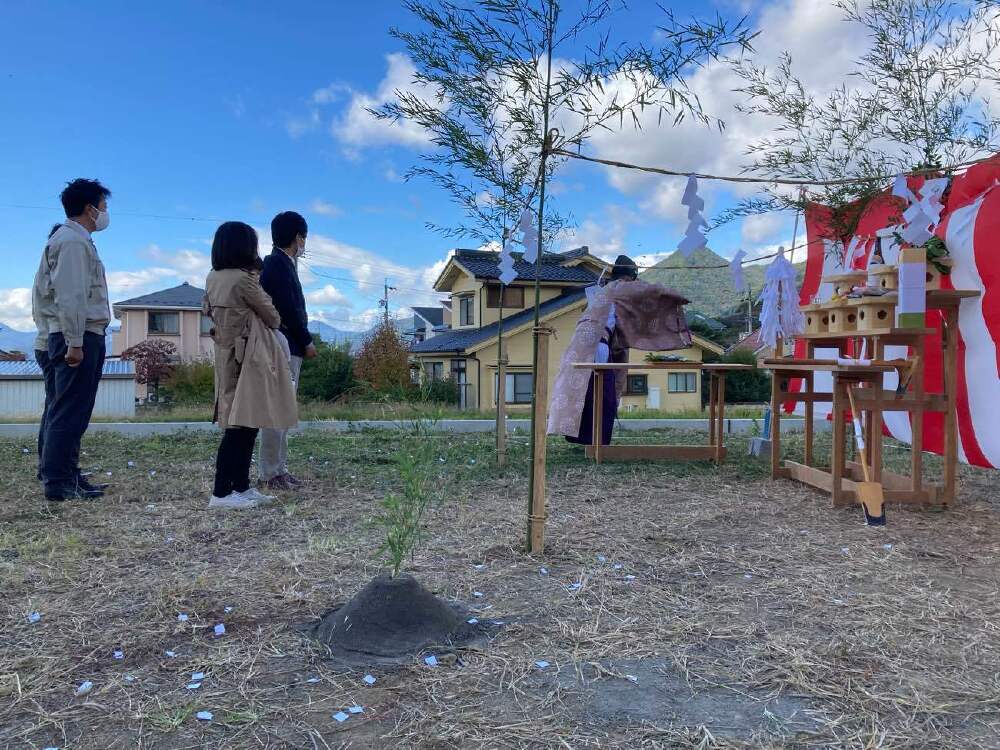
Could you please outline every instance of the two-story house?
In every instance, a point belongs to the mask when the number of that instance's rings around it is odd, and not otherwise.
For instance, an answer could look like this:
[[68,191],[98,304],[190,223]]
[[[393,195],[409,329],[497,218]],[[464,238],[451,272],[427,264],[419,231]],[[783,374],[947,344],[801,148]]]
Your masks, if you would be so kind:
[[123,351],[147,339],[163,339],[174,344],[181,362],[213,357],[213,343],[210,337],[211,319],[201,313],[205,291],[186,282],[178,286],[112,304],[114,316],[121,321],[120,328],[112,334],[112,356],[120,356]]
[[[486,410],[495,407],[497,394],[501,392],[512,410],[529,408],[532,394],[532,342],[535,266],[518,257],[514,265],[519,277],[505,290],[500,283],[499,253],[457,249],[434,284],[435,291],[450,295],[450,325],[412,346],[412,357],[426,379],[450,378],[459,384],[462,408]],[[553,328],[556,335],[550,340],[548,368],[551,388],[562,357],[586,304],[585,287],[595,284],[608,264],[582,247],[565,253],[546,253],[538,265],[541,324]],[[631,351],[631,360],[637,367],[629,375],[623,409],[655,409],[666,412],[700,408],[701,372],[668,372],[641,368],[647,352]],[[706,350],[721,354],[722,348],[696,335],[692,347],[671,353],[692,361],[701,361]],[[497,383],[497,361],[502,288],[503,344],[508,360],[505,384]]]

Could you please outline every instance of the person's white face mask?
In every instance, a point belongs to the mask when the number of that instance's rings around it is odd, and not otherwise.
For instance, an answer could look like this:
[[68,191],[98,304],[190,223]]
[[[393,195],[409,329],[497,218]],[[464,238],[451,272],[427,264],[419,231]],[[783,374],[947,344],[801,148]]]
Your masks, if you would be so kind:
[[305,239],[303,239],[300,245],[297,246],[295,258],[300,258],[304,256],[306,249]]
[[102,211],[95,207],[96,215],[94,218],[95,226],[95,231],[102,231],[108,228],[110,221],[109,212],[106,210]]

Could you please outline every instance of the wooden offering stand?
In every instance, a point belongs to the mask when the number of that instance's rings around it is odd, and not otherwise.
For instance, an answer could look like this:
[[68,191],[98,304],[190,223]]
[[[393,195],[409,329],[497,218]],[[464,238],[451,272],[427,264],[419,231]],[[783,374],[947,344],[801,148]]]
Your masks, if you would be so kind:
[[[661,362],[652,361],[639,364],[629,363],[574,363],[573,368],[593,370],[593,415],[592,444],[586,447],[586,456],[599,464],[604,460],[712,460],[719,464],[725,459],[726,449],[723,443],[724,425],[725,380],[727,372],[756,369],[753,365],[748,364],[671,361]],[[602,445],[603,422],[602,415],[604,378],[608,372],[652,369],[698,371],[709,374],[709,444],[701,446],[695,445]]]
[[[886,501],[945,506],[955,502],[957,461],[958,319],[961,300],[978,296],[978,291],[933,289],[926,292],[926,309],[942,312],[943,393],[926,393],[923,372],[925,337],[934,331],[924,328],[865,327],[845,333],[815,332],[797,336],[806,341],[807,359],[784,357],[763,360],[762,366],[773,371],[771,406],[772,411],[771,460],[773,478],[791,478],[830,493],[835,507],[859,502],[855,484],[863,479],[860,463],[847,460],[845,445],[850,388],[859,411],[866,415],[865,460],[872,470],[872,480],[883,484]],[[910,476],[897,475],[882,468],[883,434],[883,413],[888,411],[909,413],[912,431]],[[923,429],[925,412],[944,413],[943,476],[940,484],[923,483]],[[805,453],[803,462],[785,461],[782,465],[780,423],[783,405],[802,401],[805,409]],[[829,470],[814,466],[813,412],[815,403],[832,403],[833,435]],[[830,372],[833,382],[832,393],[815,392],[815,372]],[[907,360],[886,361],[885,347],[895,345],[908,346]],[[883,389],[884,374],[899,371],[903,393]],[[857,354],[866,341],[867,363],[843,361],[850,343]],[[838,360],[816,360],[816,348],[832,348],[838,350]],[[885,296],[853,300],[848,304],[875,305],[891,303]],[[802,391],[791,392],[790,380],[802,379]]]

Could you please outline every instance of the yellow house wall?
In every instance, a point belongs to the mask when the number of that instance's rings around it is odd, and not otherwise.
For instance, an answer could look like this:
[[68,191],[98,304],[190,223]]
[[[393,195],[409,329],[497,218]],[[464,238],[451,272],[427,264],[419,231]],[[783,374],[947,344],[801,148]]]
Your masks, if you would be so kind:
[[[486,288],[482,288],[478,293],[477,306],[480,300],[482,304],[481,315],[483,322],[483,326],[495,323],[499,320],[500,308],[490,308],[486,306],[487,296]],[[524,290],[524,306],[516,309],[504,307],[504,320],[534,305],[534,286],[526,286]],[[561,294],[563,287],[549,287],[541,286],[540,291],[540,298],[543,303]]]
[[[452,327],[456,329],[480,327],[478,322],[479,314],[479,301],[477,293],[477,298],[474,303],[474,318],[473,325],[461,326],[460,308],[459,297],[453,296],[451,314]],[[451,294],[456,295],[467,292],[478,292],[479,283],[473,278],[463,273],[458,277],[450,290]]]
[[[647,352],[632,349],[630,353],[629,362],[638,365],[636,369],[628,371],[632,374],[646,374],[648,389],[659,388],[659,411],[665,413],[693,410],[699,410],[701,406],[701,370],[696,371],[696,391],[692,393],[668,393],[668,370],[646,369],[642,368]],[[620,407],[621,411],[635,409],[648,410],[648,395],[624,395]],[[672,351],[668,354],[701,363],[704,353],[700,347],[692,346],[685,349]]]
[[[180,360],[185,362],[197,359],[211,359],[214,355],[214,349],[211,337],[200,335],[200,311],[188,310],[179,310],[179,334],[175,335],[158,334],[154,336],[147,335],[148,325],[147,310],[121,310],[121,324],[119,330],[112,335],[112,356],[120,356],[123,351],[148,339],[159,339],[171,342],[177,349]],[[147,385],[136,383],[136,394],[141,398],[145,398]]]

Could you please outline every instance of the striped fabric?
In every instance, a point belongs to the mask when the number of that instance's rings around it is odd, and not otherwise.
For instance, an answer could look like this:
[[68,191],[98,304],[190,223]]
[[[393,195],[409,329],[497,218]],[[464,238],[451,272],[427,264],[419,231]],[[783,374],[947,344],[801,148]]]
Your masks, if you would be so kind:
[[[980,467],[1000,468],[1000,424],[997,420],[1000,401],[1000,157],[995,157],[954,178],[945,197],[945,208],[936,235],[944,240],[953,261],[952,273],[944,278],[943,287],[979,291],[982,296],[962,301],[959,314],[958,408],[959,460]],[[829,298],[829,290],[821,288],[821,277],[845,267],[864,269],[880,237],[885,263],[895,264],[899,250],[890,234],[905,205],[887,191],[871,202],[863,212],[852,237],[846,244],[836,241],[829,209],[815,204],[806,208],[808,249],[806,273],[800,295],[801,304]],[[941,313],[935,310],[927,311],[927,327],[935,331],[925,343],[926,359],[924,363],[925,386],[929,392],[940,392],[942,385]],[[927,412],[924,421],[924,449],[940,454],[943,449],[944,414]],[[905,412],[885,413],[886,431],[892,436],[907,443],[912,439],[909,418]],[[832,383],[829,374],[816,373],[815,389],[830,392]],[[906,347],[886,347],[886,358],[907,356]],[[830,418],[830,404],[815,404],[816,416]],[[894,390],[898,378],[894,373],[885,375],[885,388]],[[795,356],[805,357],[805,342],[796,342]],[[836,351],[817,349],[816,357],[836,357]],[[912,191],[920,187],[921,178],[910,178],[909,185]],[[787,404],[785,410],[802,412],[802,404]],[[801,381],[789,384],[794,391],[801,390]]]

